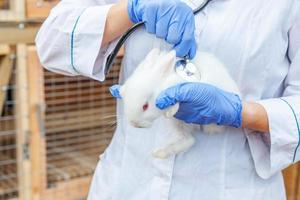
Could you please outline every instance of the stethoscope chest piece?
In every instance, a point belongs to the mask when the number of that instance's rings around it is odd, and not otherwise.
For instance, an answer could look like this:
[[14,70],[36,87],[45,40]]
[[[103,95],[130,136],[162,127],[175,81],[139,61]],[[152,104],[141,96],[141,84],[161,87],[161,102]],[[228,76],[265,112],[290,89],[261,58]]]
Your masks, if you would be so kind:
[[187,81],[196,82],[200,81],[200,74],[198,74],[198,71],[196,67],[193,63],[186,59],[181,59],[177,61],[175,65],[175,72],[182,78]]

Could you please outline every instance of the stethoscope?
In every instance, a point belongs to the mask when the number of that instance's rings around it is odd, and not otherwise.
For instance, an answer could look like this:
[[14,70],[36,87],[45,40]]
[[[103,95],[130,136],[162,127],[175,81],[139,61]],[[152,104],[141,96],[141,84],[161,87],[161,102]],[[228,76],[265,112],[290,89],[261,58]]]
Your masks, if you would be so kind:
[[[105,75],[109,75],[108,74],[117,55],[120,49],[123,45],[128,37],[135,31],[140,27],[144,25],[146,23],[144,22],[139,22],[126,31],[120,38],[112,52],[107,58],[106,64],[105,67]],[[179,66],[183,69],[188,76],[193,74],[193,69],[190,69],[186,68],[187,64],[191,62],[189,60],[187,57],[183,57],[185,58],[179,59],[176,63],[176,67],[180,67]],[[196,15],[204,9],[208,4],[208,3],[213,0],[205,0],[204,2],[195,9],[193,11],[194,15]]]

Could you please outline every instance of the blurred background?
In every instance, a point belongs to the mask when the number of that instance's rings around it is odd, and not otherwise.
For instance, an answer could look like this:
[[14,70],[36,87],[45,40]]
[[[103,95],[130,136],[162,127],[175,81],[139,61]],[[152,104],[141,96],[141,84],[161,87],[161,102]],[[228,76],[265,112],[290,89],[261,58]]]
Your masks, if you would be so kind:
[[[109,76],[103,84],[83,77],[69,77],[56,74],[43,69],[38,60],[34,43],[36,33],[42,23],[58,0],[0,0],[0,200],[8,199],[23,200],[77,200],[86,199],[87,194],[92,175],[99,156],[109,143],[115,128],[115,101],[108,92],[108,87],[117,82],[118,78],[118,72],[122,58],[122,52],[118,57]],[[300,200],[300,165],[295,165],[284,171],[288,200]]]

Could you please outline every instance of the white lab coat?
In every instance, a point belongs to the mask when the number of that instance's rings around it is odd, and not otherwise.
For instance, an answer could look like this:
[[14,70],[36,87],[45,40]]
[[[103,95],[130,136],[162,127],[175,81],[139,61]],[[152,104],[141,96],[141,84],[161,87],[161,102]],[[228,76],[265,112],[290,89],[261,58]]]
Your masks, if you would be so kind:
[[[137,129],[130,126],[122,116],[122,101],[118,102],[118,125],[112,141],[107,149],[100,157],[91,186],[88,199],[93,200],[226,200],[285,200],[285,193],[281,170],[299,160],[300,154],[298,149],[300,132],[297,123],[300,119],[300,18],[297,19],[300,6],[300,0],[213,0],[205,10],[196,16],[196,37],[199,49],[214,53],[227,67],[229,72],[238,84],[244,100],[256,101],[262,104],[267,111],[270,127],[270,134],[263,134],[241,129],[228,128],[223,133],[210,135],[198,131],[193,134],[197,142],[188,152],[162,160],[154,159],[150,154],[153,149],[168,140],[168,131],[165,127],[163,119],[158,119],[150,129]],[[63,0],[51,13],[39,32],[36,41],[39,56],[42,63],[47,69],[68,75],[83,75],[100,81],[104,80],[103,67],[107,57],[114,47],[115,41],[104,48],[100,48],[107,13],[113,1],[95,0]],[[157,46],[164,48],[168,45],[139,29],[127,42],[120,78],[120,83],[127,77],[151,48]],[[201,0],[185,0],[193,8],[201,3]]]

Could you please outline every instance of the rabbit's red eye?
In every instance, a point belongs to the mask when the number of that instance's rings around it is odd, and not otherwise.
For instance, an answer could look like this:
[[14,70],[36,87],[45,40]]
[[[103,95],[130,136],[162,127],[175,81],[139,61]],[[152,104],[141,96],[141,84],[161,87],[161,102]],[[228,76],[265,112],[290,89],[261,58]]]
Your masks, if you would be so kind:
[[146,111],[148,109],[149,105],[150,104],[146,103],[143,105],[143,111]]

